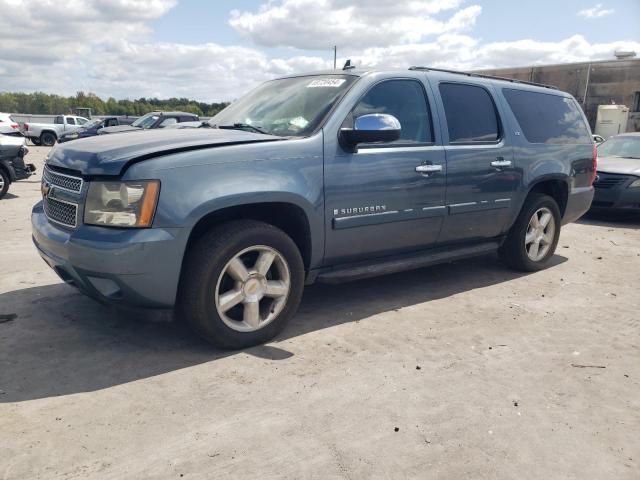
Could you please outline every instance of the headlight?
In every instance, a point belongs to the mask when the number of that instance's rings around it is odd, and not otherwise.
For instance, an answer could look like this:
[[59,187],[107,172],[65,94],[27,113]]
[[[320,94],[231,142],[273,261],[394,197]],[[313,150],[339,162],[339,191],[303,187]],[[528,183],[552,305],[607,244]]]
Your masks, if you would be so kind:
[[634,181],[630,184],[628,188],[636,188],[640,187],[640,178],[638,178],[638,179]]
[[157,180],[143,181],[109,182],[98,181],[91,182],[89,189],[85,206],[84,223],[103,226],[145,228],[151,226],[155,211],[161,183]]

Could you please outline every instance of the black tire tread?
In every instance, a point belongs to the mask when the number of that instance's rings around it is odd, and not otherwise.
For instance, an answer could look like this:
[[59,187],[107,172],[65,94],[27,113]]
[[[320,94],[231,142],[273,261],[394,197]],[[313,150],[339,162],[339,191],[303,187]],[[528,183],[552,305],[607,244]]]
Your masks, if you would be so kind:
[[[499,251],[501,257],[506,264],[517,270],[528,272],[538,271],[548,267],[550,259],[553,257],[558,241],[561,228],[561,217],[558,205],[554,198],[543,193],[533,192],[527,198],[518,217],[509,232],[505,241]],[[556,223],[556,228],[555,237],[549,252],[545,258],[539,262],[535,262],[529,259],[523,246],[523,236],[526,231],[529,221],[534,211],[543,206],[549,206],[554,214],[554,219]]]
[[[215,226],[198,239],[186,254],[178,294],[176,309],[179,318],[185,319],[197,333],[214,346],[225,349],[238,349],[262,343],[276,335],[283,329],[296,311],[301,299],[304,282],[304,264],[296,245],[284,232],[267,223],[251,220],[235,220]],[[271,237],[283,243],[289,252],[280,252],[287,257],[291,274],[291,292],[285,308],[273,322],[257,332],[243,333],[231,330],[218,317],[213,306],[213,313],[208,309],[203,287],[206,291],[216,271],[221,267],[220,263],[233,253],[235,246],[249,238]]]

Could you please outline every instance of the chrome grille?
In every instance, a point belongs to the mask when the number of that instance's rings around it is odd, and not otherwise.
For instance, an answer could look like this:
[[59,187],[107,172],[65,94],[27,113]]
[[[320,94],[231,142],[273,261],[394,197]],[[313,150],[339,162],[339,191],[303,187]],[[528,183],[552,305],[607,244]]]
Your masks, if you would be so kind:
[[77,214],[78,206],[75,204],[50,197],[46,197],[43,203],[46,216],[50,220],[65,226],[75,228],[77,225]]
[[52,170],[46,165],[43,171],[43,180],[52,186],[72,192],[77,193],[81,192],[83,184],[82,178],[59,173]]

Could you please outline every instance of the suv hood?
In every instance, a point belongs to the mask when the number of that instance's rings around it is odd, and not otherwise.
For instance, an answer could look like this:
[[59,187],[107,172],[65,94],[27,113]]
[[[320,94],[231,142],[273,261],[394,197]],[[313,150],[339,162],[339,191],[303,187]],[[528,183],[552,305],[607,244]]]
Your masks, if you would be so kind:
[[159,156],[184,151],[244,144],[285,140],[281,137],[234,130],[202,129],[160,129],[143,132],[138,135],[119,135],[95,136],[57,145],[50,151],[46,164],[77,171],[85,175],[120,175],[129,164]]
[[597,171],[602,172],[618,174],[623,174],[640,175],[640,159],[617,157],[598,157]]
[[143,129],[139,127],[135,127],[130,125],[116,125],[118,126],[105,127],[99,130],[99,134],[108,134],[124,132],[131,131],[143,131]]

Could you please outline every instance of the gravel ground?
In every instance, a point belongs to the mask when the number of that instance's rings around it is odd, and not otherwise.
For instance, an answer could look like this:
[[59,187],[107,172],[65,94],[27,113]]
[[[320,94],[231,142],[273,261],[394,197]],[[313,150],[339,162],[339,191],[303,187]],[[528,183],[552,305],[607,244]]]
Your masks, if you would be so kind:
[[[110,311],[63,284],[39,257],[30,240],[29,208],[39,199],[39,175],[13,185],[7,198],[0,201],[0,463],[0,479],[311,478],[640,479],[640,217],[599,215],[564,228],[553,267],[528,276],[508,270],[491,256],[339,286],[313,286],[306,291],[300,313],[282,336],[268,345],[234,353],[214,351],[180,325]],[[28,159],[41,169],[46,148],[32,147]]]

